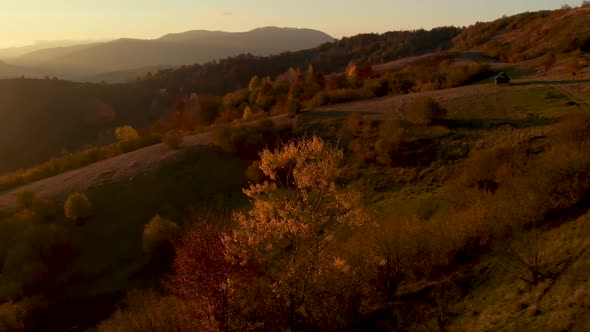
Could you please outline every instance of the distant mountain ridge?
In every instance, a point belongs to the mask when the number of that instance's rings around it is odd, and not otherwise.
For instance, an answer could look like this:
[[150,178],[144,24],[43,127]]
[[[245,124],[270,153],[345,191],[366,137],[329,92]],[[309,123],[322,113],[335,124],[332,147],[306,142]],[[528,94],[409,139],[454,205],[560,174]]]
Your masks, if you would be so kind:
[[[272,27],[264,27],[245,32],[230,32],[197,30],[168,34],[156,39],[119,39],[111,41],[37,50],[10,60],[8,64],[15,66],[41,68],[47,71],[61,73],[60,77],[73,79],[95,75],[106,72],[125,71],[140,68],[159,66],[176,66],[197,64],[246,53],[263,56],[290,51],[296,51],[315,47],[327,42],[333,42],[334,38],[319,30]],[[6,76],[0,70],[0,78]]]
[[65,47],[77,45],[86,44],[96,43],[96,40],[63,40],[61,41],[38,41],[28,45],[3,48],[0,48],[0,60],[4,61],[18,57],[37,51],[45,49]]

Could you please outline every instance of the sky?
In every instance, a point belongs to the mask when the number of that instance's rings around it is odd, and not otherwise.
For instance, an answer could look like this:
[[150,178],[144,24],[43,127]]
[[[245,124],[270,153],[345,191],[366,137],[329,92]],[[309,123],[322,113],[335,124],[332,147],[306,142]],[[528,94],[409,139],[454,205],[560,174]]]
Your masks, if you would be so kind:
[[543,9],[556,9],[565,4],[577,6],[582,0],[409,0],[203,0],[0,0],[0,47],[20,46],[43,40],[100,40],[122,38],[156,38],[167,33],[194,30],[246,31],[262,26],[296,27],[318,29],[338,38],[364,33],[423,28],[427,29],[445,25],[465,26],[480,21],[488,21],[507,15]]

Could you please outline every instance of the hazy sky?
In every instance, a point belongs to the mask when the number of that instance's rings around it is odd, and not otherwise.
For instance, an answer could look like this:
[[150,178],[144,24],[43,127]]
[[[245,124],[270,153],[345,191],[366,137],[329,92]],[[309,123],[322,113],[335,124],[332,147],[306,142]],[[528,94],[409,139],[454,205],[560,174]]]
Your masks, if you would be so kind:
[[428,28],[444,25],[468,25],[478,21],[489,21],[501,16],[527,11],[559,8],[562,4],[579,5],[582,0],[375,0],[154,0],[0,0],[0,47],[23,45],[38,40],[76,40],[103,39],[124,37],[155,38],[167,33],[198,29],[233,31],[246,31],[260,26],[302,27],[318,29],[338,38],[364,32],[381,32],[403,29]]

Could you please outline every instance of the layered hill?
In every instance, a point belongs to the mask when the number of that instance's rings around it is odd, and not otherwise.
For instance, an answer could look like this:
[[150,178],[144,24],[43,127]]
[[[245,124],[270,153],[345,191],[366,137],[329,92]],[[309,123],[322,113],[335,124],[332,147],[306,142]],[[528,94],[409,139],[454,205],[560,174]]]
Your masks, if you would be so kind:
[[248,53],[261,56],[316,47],[321,44],[333,41],[332,37],[320,31],[308,29],[265,27],[246,32],[194,31],[166,35],[156,39],[120,39],[108,42],[86,44],[38,50],[10,60],[11,64],[29,67],[43,68],[57,72],[60,77],[79,78],[89,77],[103,72],[120,71],[153,66],[176,66],[202,63],[244,53]]
[[[243,55],[172,69],[147,66],[143,70],[154,70],[149,74],[124,84],[100,84],[76,83],[57,80],[6,80],[0,82],[0,131],[2,138],[0,144],[1,172],[33,165],[63,152],[77,150],[89,144],[93,145],[106,143],[104,137],[111,137],[114,127],[127,124],[146,129],[155,121],[171,114],[179,102],[195,93],[220,97],[227,93],[247,87],[251,77],[255,75],[275,77],[286,72],[291,68],[305,70],[311,64],[317,73],[327,74],[344,71],[349,63],[372,64],[377,73],[423,66],[421,61],[404,61],[404,58],[429,59],[431,54],[442,54],[452,50],[451,62],[467,58],[474,58],[495,68],[509,60],[527,59],[552,51],[556,56],[571,57],[572,48],[576,47],[575,54],[584,54],[590,35],[590,29],[583,22],[590,20],[590,10],[584,7],[571,10],[548,11],[522,14],[464,28],[444,27],[429,30],[397,31],[380,34],[363,34],[326,43],[314,48],[268,56]],[[264,52],[277,52],[281,44],[278,35],[287,36],[283,46],[300,34],[308,35],[315,44],[331,39],[328,35],[309,30],[265,28],[245,33],[233,33],[198,31],[167,35],[153,41],[125,40],[40,51],[23,58],[57,62],[67,59],[83,67],[91,63],[101,51],[106,61],[122,68],[129,63],[136,67],[165,55],[155,45],[181,45],[209,43],[219,49],[238,40],[248,40],[249,47]],[[124,77],[139,74],[136,70],[100,74],[100,80],[109,81],[111,77],[124,82]],[[130,55],[135,46],[144,48],[145,57],[134,57]],[[1,66],[15,74],[22,67],[6,64]],[[175,61],[179,61],[188,54],[179,52]],[[405,84],[405,79],[390,84]],[[396,63],[378,66],[399,59]],[[277,41],[273,48],[267,44]],[[443,61],[433,57],[434,62]]]
[[85,44],[90,44],[96,41],[69,40],[64,40],[62,41],[38,41],[29,45],[3,48],[0,48],[0,59],[3,60],[13,59],[33,52],[45,49],[56,48]]
[[[103,136],[113,137],[112,132],[115,127],[126,124],[146,129],[155,121],[173,112],[178,102],[194,93],[219,96],[247,86],[251,77],[255,75],[275,77],[292,68],[304,69],[311,64],[320,71],[327,73],[344,70],[351,60],[365,61],[369,57],[384,56],[383,50],[376,50],[374,45],[387,43],[390,51],[384,59],[394,59],[402,56],[430,52],[444,44],[450,47],[452,38],[460,31],[455,28],[441,28],[430,31],[394,32],[382,35],[361,35],[325,44],[316,48],[267,57],[244,55],[213,62],[176,69],[159,70],[152,75],[143,75],[141,79],[122,84],[101,84],[70,82],[50,79],[41,80],[23,79],[0,80],[0,130],[2,137],[0,144],[0,155],[3,161],[0,167],[0,172],[33,165],[63,152],[76,150],[88,144],[94,145],[104,143]],[[171,41],[196,37],[190,34],[164,36]],[[108,75],[120,77],[118,72]],[[398,49],[394,45],[407,45]]]

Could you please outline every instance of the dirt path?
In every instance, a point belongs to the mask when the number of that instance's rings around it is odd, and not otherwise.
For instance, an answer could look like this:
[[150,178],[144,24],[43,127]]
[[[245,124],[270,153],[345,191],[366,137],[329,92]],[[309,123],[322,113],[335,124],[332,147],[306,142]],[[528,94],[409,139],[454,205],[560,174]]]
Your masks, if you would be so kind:
[[212,144],[212,137],[211,132],[185,137],[183,147],[177,150],[172,150],[163,144],[159,144],[147,147],[108,159],[77,169],[66,172],[55,176],[22,186],[0,194],[0,206],[9,207],[15,205],[15,196],[18,192],[31,191],[40,197],[61,197],[73,192],[84,191],[90,187],[104,183],[133,178],[135,176],[153,169],[165,161],[185,153],[189,150],[203,146]]

